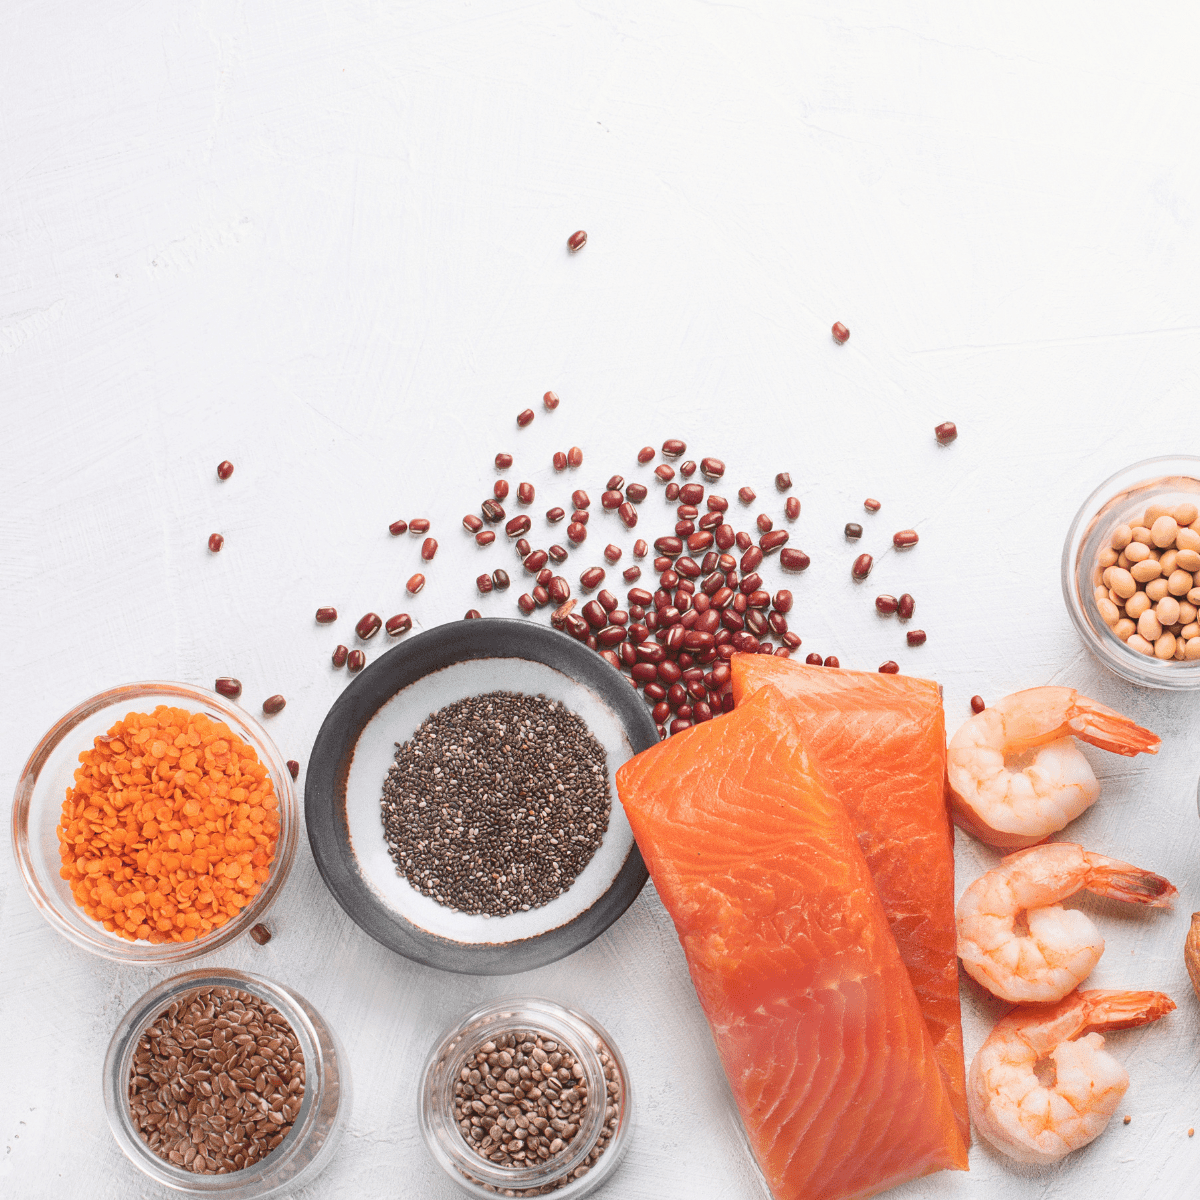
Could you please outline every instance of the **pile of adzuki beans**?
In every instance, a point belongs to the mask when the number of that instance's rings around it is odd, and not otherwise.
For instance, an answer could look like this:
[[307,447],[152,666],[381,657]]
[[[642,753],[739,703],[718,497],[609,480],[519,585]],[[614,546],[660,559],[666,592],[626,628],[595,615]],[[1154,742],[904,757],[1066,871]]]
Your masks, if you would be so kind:
[[[653,568],[658,577],[658,589],[630,586],[625,608],[611,590],[599,587],[606,579],[606,568],[595,565],[581,572],[580,586],[584,594],[596,593],[578,608],[569,581],[548,565],[565,561],[569,552],[560,545],[534,550],[523,536],[532,527],[528,516],[513,517],[505,527],[535,585],[517,601],[526,615],[554,603],[551,624],[589,646],[630,679],[651,704],[661,738],[733,709],[729,659],[738,651],[789,656],[802,640],[787,627],[794,598],[788,589],[769,594],[758,571],[766,554],[780,549],[783,568],[799,572],[809,565],[809,557],[799,550],[781,550],[790,537],[786,530],[775,530],[766,514],[758,517],[759,540],[727,523],[729,501],[691,480],[698,465],[685,461],[678,469],[685,482],[675,482],[676,468],[665,462],[655,470],[669,502],[680,502],[674,532],[655,539]],[[647,497],[647,488],[617,476],[610,478],[601,499],[602,508],[615,510],[627,529],[637,525],[636,505]],[[586,539],[591,500],[579,488],[572,493],[574,509],[566,538],[576,547]],[[499,501],[508,494],[508,484],[500,479],[493,495],[480,506],[483,518],[496,524],[505,517]],[[698,469],[709,482],[721,478],[725,468],[720,459],[703,458]],[[504,572],[478,578],[481,594],[509,584]],[[662,447],[665,458],[677,459],[687,452],[685,442],[669,438]],[[635,564],[622,572],[626,583],[637,585],[643,569]],[[481,519],[470,513],[463,522],[469,532],[483,533]],[[560,467],[582,465],[582,451],[575,446]],[[634,559],[646,559],[651,548],[640,538],[633,547]],[[784,511],[790,520],[799,516],[800,503],[791,496]],[[610,565],[621,559],[621,549],[610,544],[603,554]],[[775,478],[779,492],[790,490],[791,478],[784,472]],[[496,469],[505,470],[512,464],[511,454],[496,455]],[[552,524],[565,518],[565,510],[553,507],[546,515]],[[808,661],[836,667],[838,660],[813,654]],[[533,501],[533,485],[521,484],[523,504]],[[637,455],[643,466],[656,456],[652,446]],[[755,499],[752,489],[742,488],[738,495],[747,505]],[[467,619],[482,615],[472,608]]]

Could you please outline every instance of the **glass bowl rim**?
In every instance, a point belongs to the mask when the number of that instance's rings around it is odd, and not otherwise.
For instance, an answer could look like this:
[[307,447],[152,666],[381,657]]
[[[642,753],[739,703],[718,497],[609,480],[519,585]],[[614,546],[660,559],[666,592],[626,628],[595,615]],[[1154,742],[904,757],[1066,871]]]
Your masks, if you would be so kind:
[[[112,961],[145,965],[182,963],[225,945],[239,936],[269,911],[287,879],[299,842],[301,815],[291,775],[273,738],[251,714],[216,692],[197,685],[165,680],[146,680],[113,686],[80,702],[52,724],[40,738],[20,771],[14,793],[11,822],[12,847],[25,888],[39,913],[55,930],[75,945]],[[95,713],[126,698],[133,703],[149,697],[162,697],[157,703],[166,703],[171,699],[213,708],[240,735],[249,734],[256,752],[270,773],[279,802],[281,828],[270,876],[257,895],[226,924],[191,942],[174,943],[127,942],[112,936],[96,921],[97,932],[80,930],[58,911],[62,900],[47,888],[27,846],[33,801],[37,794],[40,773],[53,753],[71,732]]]

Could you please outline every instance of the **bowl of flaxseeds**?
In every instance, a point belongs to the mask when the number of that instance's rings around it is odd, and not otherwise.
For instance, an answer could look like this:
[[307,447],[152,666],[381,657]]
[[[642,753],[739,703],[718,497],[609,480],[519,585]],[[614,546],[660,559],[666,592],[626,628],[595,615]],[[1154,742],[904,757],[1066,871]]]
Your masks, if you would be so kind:
[[498,1001],[468,1013],[441,1037],[429,1056],[422,1079],[419,1120],[428,1150],[454,1183],[470,1196],[560,1194],[564,1200],[575,1200],[603,1185],[617,1168],[632,1132],[632,1107],[626,1066],[610,1035],[589,1015],[536,997]]
[[356,677],[334,704],[319,733],[308,766],[305,801],[310,842],[320,872],[336,898],[359,925],[389,948],[426,965],[466,973],[507,974],[550,963],[578,949],[604,931],[635,899],[648,876],[616,794],[615,772],[625,760],[658,741],[653,719],[626,680],[603,659],[557,631],[515,620],[464,620],[441,626],[395,647]]
[[105,1064],[105,1103],[110,1126],[123,1152],[143,1173],[171,1190],[187,1195],[258,1198],[301,1187],[320,1173],[333,1154],[350,1112],[350,1084],[345,1056],[333,1032],[306,1000],[282,985],[248,973],[226,969],[206,969],[180,975],[147,992],[123,1017],[112,1039]]

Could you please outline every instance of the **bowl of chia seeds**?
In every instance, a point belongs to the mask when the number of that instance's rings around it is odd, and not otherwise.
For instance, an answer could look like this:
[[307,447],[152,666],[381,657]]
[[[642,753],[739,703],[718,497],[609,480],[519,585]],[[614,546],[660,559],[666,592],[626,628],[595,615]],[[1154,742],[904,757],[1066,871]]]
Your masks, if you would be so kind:
[[652,717],[628,681],[597,655],[557,631],[515,620],[491,619],[448,623],[398,645],[357,676],[333,705],[316,739],[308,767],[305,797],[306,821],[315,861],[328,887],[355,922],[388,948],[425,965],[472,974],[509,974],[541,966],[572,953],[602,933],[634,901],[648,876],[615,791],[615,772],[628,758],[658,741]]

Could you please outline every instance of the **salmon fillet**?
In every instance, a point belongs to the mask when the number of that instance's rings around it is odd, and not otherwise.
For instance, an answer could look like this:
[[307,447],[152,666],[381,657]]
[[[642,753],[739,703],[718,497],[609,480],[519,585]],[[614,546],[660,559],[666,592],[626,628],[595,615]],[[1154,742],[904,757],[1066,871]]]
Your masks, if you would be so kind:
[[778,690],[767,685],[722,718],[692,728],[627,761],[617,773],[618,792],[659,895],[672,917],[755,1158],[777,1200],[847,1200],[864,1197],[944,1167],[966,1168],[966,1150],[926,1025],[849,818],[833,791],[819,778],[803,745],[801,731]]
[[846,807],[884,907],[892,933],[911,978],[949,1089],[965,1143],[970,1145],[958,976],[954,894],[953,833],[945,802],[946,741],[943,710],[937,683],[914,678],[811,666],[771,656],[735,655],[732,660],[734,703],[740,704],[758,688],[770,683],[782,692],[821,774]]

